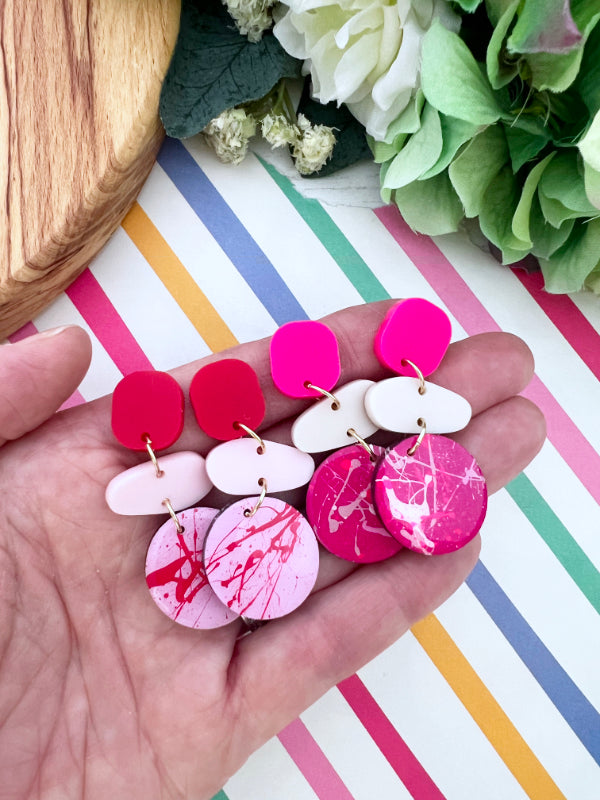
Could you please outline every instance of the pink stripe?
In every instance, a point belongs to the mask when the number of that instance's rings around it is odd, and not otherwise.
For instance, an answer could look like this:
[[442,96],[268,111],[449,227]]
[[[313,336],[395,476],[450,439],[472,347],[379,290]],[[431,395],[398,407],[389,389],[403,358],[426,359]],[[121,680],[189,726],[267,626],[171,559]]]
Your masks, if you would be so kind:
[[357,675],[354,675],[338,684],[339,690],[392,767],[414,800],[444,800],[444,796],[407,745],[398,732]]
[[18,330],[12,334],[8,336],[8,341],[14,344],[15,343],[38,333],[38,329],[36,327],[32,322],[28,322]]
[[544,280],[541,272],[528,272],[516,266],[513,272],[529,293],[593,373],[600,381],[600,336],[581,311],[567,295],[557,295],[544,291]]
[[281,742],[308,782],[320,800],[353,800],[353,797],[327,758],[306,727],[300,719],[297,719],[279,733],[278,737]]
[[125,324],[102,288],[88,268],[66,289],[66,293],[74,304],[123,375],[139,370],[150,370],[154,368]]
[[[444,255],[429,237],[414,233],[404,221],[395,207],[388,206],[375,210],[378,217],[460,323],[469,335],[487,331],[496,331],[501,329]],[[536,375],[523,394],[538,405],[546,417],[548,428],[548,438],[593,497],[600,503],[600,456],[538,377]]]

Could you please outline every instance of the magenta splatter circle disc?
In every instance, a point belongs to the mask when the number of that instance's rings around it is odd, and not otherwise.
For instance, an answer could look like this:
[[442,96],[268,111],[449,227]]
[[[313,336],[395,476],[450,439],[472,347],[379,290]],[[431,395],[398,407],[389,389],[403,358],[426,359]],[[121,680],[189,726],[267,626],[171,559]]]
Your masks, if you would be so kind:
[[265,620],[281,617],[295,610],[309,594],[316,580],[319,563],[318,544],[314,533],[308,522],[299,511],[277,498],[267,497],[252,517],[246,515],[258,503],[258,497],[249,497],[236,502],[225,508],[215,519],[209,531],[205,545],[205,568],[210,583],[220,600],[238,614],[256,620]]
[[[316,471],[308,487],[306,506],[307,516],[321,544],[331,552],[346,560],[358,563],[371,563],[387,559],[401,550],[402,546],[383,525],[374,508],[371,488],[375,466],[366,450],[358,444],[343,448],[333,453],[324,460]],[[385,452],[382,447],[372,446],[376,457],[381,458]]]
[[219,511],[215,509],[199,507],[180,512],[176,515],[183,530],[180,535],[171,518],[158,530],[151,541],[146,558],[146,580],[151,596],[157,605],[168,617],[184,626],[199,629],[210,629],[226,625],[238,616],[220,601],[213,591],[207,579],[203,564],[203,546],[208,528]]
[[487,506],[487,489],[483,475],[473,456],[460,445],[446,437],[427,434],[412,456],[407,453],[417,441],[417,437],[410,437],[389,450],[376,467],[373,488],[374,503],[382,522],[398,541],[408,548],[424,554],[435,554],[451,552],[459,549],[476,536],[484,520]]

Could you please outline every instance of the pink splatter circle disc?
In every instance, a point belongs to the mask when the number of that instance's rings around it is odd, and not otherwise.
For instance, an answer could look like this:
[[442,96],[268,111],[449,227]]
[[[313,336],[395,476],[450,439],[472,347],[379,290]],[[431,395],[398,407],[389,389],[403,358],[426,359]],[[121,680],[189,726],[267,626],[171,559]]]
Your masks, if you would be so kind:
[[228,624],[238,616],[220,601],[213,591],[207,579],[203,564],[203,546],[208,528],[218,513],[217,509],[197,507],[176,514],[183,531],[180,535],[171,517],[157,532],[150,543],[146,559],[146,580],[151,595],[157,606],[171,619],[187,627],[198,629],[212,629]]
[[413,455],[407,453],[417,441],[416,436],[404,440],[387,452],[376,467],[373,488],[374,504],[383,523],[396,539],[409,549],[425,554],[435,554],[451,552],[459,549],[470,541],[478,532],[484,520],[487,507],[487,489],[483,475],[473,456],[459,444],[445,437],[427,434]]
[[[371,563],[387,559],[401,550],[402,546],[383,525],[374,508],[371,488],[375,466],[366,450],[358,444],[343,448],[333,453],[324,460],[316,471],[308,487],[306,503],[307,516],[321,544],[331,552],[343,559],[357,563]],[[372,446],[376,457],[381,458],[385,452],[382,447]]]
[[205,545],[205,568],[210,583],[220,600],[238,614],[254,620],[265,620],[281,617],[295,610],[309,594],[316,580],[319,563],[318,544],[309,523],[295,508],[276,498],[267,497],[252,517],[245,514],[257,504],[258,497],[250,497],[238,501],[225,508],[215,519],[209,531]]

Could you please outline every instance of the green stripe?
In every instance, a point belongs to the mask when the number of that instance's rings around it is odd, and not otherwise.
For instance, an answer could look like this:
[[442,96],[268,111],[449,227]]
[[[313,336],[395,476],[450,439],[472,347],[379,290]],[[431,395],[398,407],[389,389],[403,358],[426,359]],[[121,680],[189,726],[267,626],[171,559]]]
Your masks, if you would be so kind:
[[290,180],[281,174],[271,165],[259,158],[263,166],[341,269],[366,303],[389,298],[389,294],[365,262],[317,200],[305,198],[296,190]]
[[600,614],[600,573],[530,481],[524,474],[520,475],[506,486],[510,495],[535,528],[538,533],[594,608]]
[[220,790],[212,799],[213,800],[229,800],[229,799],[224,790]]

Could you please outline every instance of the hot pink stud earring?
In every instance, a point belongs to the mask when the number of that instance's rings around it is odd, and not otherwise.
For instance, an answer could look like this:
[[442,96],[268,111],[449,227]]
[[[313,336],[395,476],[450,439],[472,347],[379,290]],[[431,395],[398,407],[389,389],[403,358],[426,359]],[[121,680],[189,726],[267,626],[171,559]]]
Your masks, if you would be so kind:
[[312,529],[300,512],[280,499],[267,496],[267,492],[280,492],[301,486],[308,482],[314,470],[313,458],[292,447],[263,439],[256,431],[264,418],[265,403],[256,374],[248,364],[233,358],[205,365],[195,376],[190,387],[190,399],[200,427],[210,436],[223,441],[207,455],[207,473],[216,487],[230,495],[250,495],[227,506],[216,515],[209,530],[204,547],[204,563],[209,582],[219,599],[232,611],[251,620],[268,620],[288,614],[301,604],[313,588],[318,572],[318,546]]
[[445,313],[436,306],[421,298],[412,298],[397,304],[387,315],[375,339],[375,350],[380,361],[400,375],[375,384],[365,395],[365,407],[371,419],[381,428],[392,431],[419,434],[402,441],[388,451],[376,466],[373,487],[374,504],[384,525],[402,545],[425,554],[445,553],[459,549],[476,535],[484,521],[487,505],[487,490],[483,475],[473,456],[455,441],[437,434],[460,430],[468,424],[472,413],[468,402],[457,394],[425,381],[441,362],[450,341],[451,325]]
[[383,454],[383,449],[366,443],[366,438],[378,430],[364,411],[364,395],[374,382],[367,380],[356,380],[332,391],[341,374],[338,345],[334,333],[323,323],[311,321],[290,322],[278,329],[272,338],[270,350],[271,368],[274,383],[283,394],[299,398],[322,398],[297,418],[292,427],[292,440],[298,449],[308,452],[319,452],[335,449],[318,467],[307,489],[306,514],[321,544],[340,558],[358,563],[368,563],[383,560],[397,553],[402,547],[382,524],[374,509],[371,492],[374,465]]
[[184,626],[202,629],[218,627],[232,621],[236,616],[218,600],[207,581],[202,560],[202,545],[208,526],[217,512],[207,508],[190,508],[213,488],[206,471],[204,458],[190,450],[157,457],[155,452],[171,446],[178,439],[183,427],[183,392],[175,380],[165,372],[144,371],[129,374],[114,389],[112,404],[112,429],[120,443],[134,450],[147,452],[151,460],[121,473],[111,480],[106,491],[106,499],[110,508],[117,513],[126,515],[169,514],[171,518],[161,526],[151,541],[146,558],[146,580],[153,600],[168,617]]

